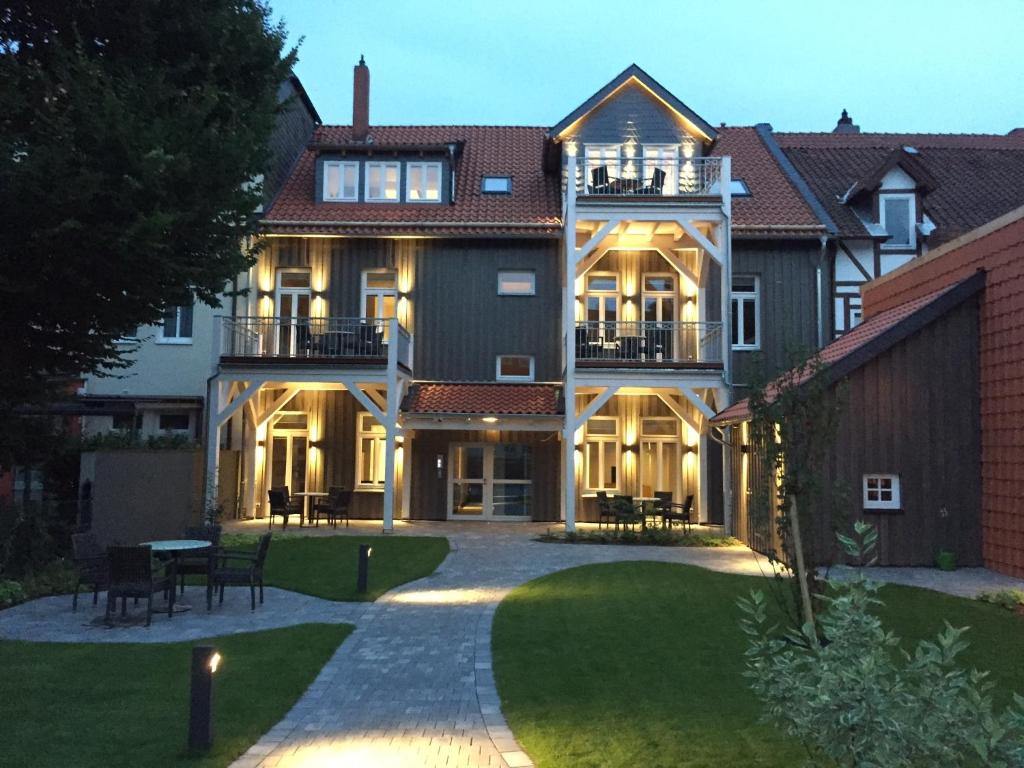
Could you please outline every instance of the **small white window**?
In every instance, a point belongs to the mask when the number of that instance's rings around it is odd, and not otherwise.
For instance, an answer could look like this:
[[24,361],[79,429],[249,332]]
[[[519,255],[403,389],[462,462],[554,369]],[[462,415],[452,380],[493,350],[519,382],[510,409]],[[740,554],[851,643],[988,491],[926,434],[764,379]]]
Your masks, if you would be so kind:
[[358,162],[325,161],[323,165],[323,200],[328,201],[355,201],[358,197]]
[[619,485],[618,481],[619,477],[618,466],[621,451],[618,434],[618,419],[614,417],[604,417],[594,416],[587,421],[585,429],[586,436],[584,448],[584,467],[585,489],[589,491],[613,491],[618,489]]
[[188,433],[190,430],[190,417],[188,413],[165,413],[159,415],[158,423],[160,431],[178,433]]
[[498,271],[498,295],[507,295],[530,296],[535,295],[536,291],[535,278],[535,271],[506,271]]
[[366,201],[387,202],[399,202],[399,186],[400,164],[396,162],[375,162],[366,164],[366,188],[365,197]]
[[644,437],[678,437],[679,433],[679,420],[674,417],[644,417],[641,421],[641,435]]
[[157,343],[170,344],[191,344],[193,335],[193,305],[170,307],[165,311]]
[[496,378],[500,381],[534,381],[534,357],[522,355],[502,355],[497,357],[496,372]]
[[756,350],[760,348],[760,339],[759,332],[760,322],[759,279],[755,276],[734,275],[732,281],[731,304],[731,345],[734,350]]
[[915,199],[913,194],[886,194],[881,196],[880,205],[880,224],[890,237],[880,245],[884,249],[913,249],[916,245],[915,216]]
[[383,490],[385,473],[386,439],[385,428],[368,413],[359,413],[358,422],[356,452],[356,488],[363,490]]
[[408,163],[406,167],[406,198],[408,202],[441,202],[441,163],[436,162],[424,163],[418,162],[416,163]]
[[484,176],[482,180],[481,192],[488,194],[511,194],[512,188],[512,180],[510,176]]
[[891,510],[900,509],[900,479],[898,475],[890,474],[868,474],[863,476],[863,509],[870,509]]

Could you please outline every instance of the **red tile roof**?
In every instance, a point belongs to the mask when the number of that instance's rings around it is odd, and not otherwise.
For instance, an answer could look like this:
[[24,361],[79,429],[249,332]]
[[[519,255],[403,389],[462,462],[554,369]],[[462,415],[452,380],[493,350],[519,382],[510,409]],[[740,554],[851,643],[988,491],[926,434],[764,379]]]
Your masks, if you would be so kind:
[[715,156],[732,156],[732,177],[745,181],[751,193],[750,197],[733,197],[733,230],[735,235],[811,235],[823,233],[824,227],[775,160],[754,127],[724,127],[719,130],[719,135],[711,154]]
[[[818,358],[824,366],[832,366],[857,352],[905,319],[931,304],[956,286],[948,286],[892,308],[866,319],[853,329],[819,351]],[[743,399],[723,410],[712,419],[713,424],[730,424],[748,420],[751,416],[748,399]],[[807,369],[804,375],[794,380],[793,384],[800,384],[810,378],[812,371]],[[773,395],[773,388],[770,384],[766,390],[766,397],[770,401]]]
[[443,382],[439,383],[418,383],[411,387],[403,405],[403,411],[410,413],[440,414],[561,415],[561,387],[553,384],[467,383]]
[[[543,158],[547,129],[538,127],[471,126],[371,126],[372,148],[379,151],[463,142],[463,149],[455,164],[456,188],[454,204],[315,203],[315,144],[351,144],[351,126],[322,126],[317,129],[309,147],[303,152],[284,187],[263,217],[268,231],[281,234],[482,234],[495,235],[524,234],[553,236],[560,232],[561,202],[557,176],[543,173]],[[513,176],[511,195],[482,194],[481,177],[486,174]]]
[[842,237],[864,237],[868,232],[851,207],[840,202],[840,198],[857,182],[862,180],[878,168],[895,149],[909,145],[918,151],[915,156],[935,179],[936,187],[924,197],[924,210],[937,226],[927,240],[931,248],[944,243],[1024,203],[1024,133],[1011,135],[774,133],[774,137],[834,221]]

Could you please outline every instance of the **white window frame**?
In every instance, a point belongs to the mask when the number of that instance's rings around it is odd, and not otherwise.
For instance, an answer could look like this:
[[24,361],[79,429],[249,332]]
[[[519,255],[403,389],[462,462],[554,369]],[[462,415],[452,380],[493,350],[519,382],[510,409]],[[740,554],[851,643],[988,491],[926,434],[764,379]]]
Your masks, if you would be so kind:
[[[442,202],[443,190],[443,173],[442,162],[408,162],[405,168],[405,192],[406,202],[413,204],[436,204]],[[421,172],[421,181],[423,185],[418,191],[422,194],[426,192],[426,171],[430,166],[437,169],[438,179],[437,194],[436,198],[421,197],[417,199],[412,198],[412,168],[419,168]]]
[[165,325],[163,321],[159,323],[159,331],[155,340],[157,344],[172,345],[192,345],[195,331],[195,305],[192,303],[192,326],[191,335],[187,336],[181,335],[181,314],[182,306],[176,306],[173,308],[175,312],[175,330],[177,335],[173,336],[165,336]]
[[[620,424],[617,416],[591,416],[584,428],[584,440],[583,483],[585,492],[593,494],[599,491],[619,491],[622,480],[622,453],[620,443]],[[605,452],[603,448],[604,443],[612,443],[615,447],[615,479],[614,484],[594,487],[590,485],[590,459],[591,451],[589,447],[591,444],[603,444],[597,452],[599,464],[599,470],[598,474],[602,483],[606,475],[604,463]],[[591,422],[613,422],[615,426],[615,434],[591,434],[590,427]]]
[[[359,177],[359,163],[352,161],[323,161],[323,166],[322,197],[325,202],[351,201],[358,201]],[[341,194],[335,197],[328,195],[328,169],[331,167],[338,167],[341,176],[339,189]],[[351,168],[354,172],[354,179],[351,196],[344,195],[345,185],[345,171]]]
[[[496,381],[522,382],[530,382],[534,381],[535,375],[535,359],[533,355],[510,354],[498,355],[496,359]],[[502,367],[502,361],[508,358],[526,358],[529,362],[529,374],[525,376],[511,375],[503,375],[501,371]]]
[[916,249],[916,195],[912,193],[880,193],[879,198],[879,222],[883,230],[888,233],[886,221],[886,201],[903,199],[908,201],[908,227],[909,243],[893,243],[888,240],[882,242],[880,246],[882,250],[911,250]]
[[[497,294],[500,296],[532,296],[536,295],[536,272],[532,270],[503,269],[498,271]],[[530,285],[529,290],[523,291],[507,290],[503,289],[503,278],[507,278],[511,281],[516,282],[523,282],[524,280],[517,278],[525,278]]]
[[[384,492],[385,465],[387,445],[385,428],[368,412],[362,411],[357,413],[356,443],[355,447],[356,463],[356,471],[354,489],[362,491]],[[373,466],[372,479],[369,483],[363,481],[364,473],[364,457],[362,446],[364,438],[371,440],[370,461]]]
[[[481,193],[491,195],[510,195],[512,192],[512,177],[508,175],[484,175],[481,180]],[[489,188],[491,182],[499,182],[502,188]]]
[[[156,426],[157,430],[160,434],[183,435],[187,435],[191,436],[193,433],[193,416],[191,412],[173,411],[162,412],[157,413]],[[176,428],[172,429],[166,428],[160,426],[160,420],[165,416],[185,416],[188,425],[184,428]]]
[[[368,202],[398,203],[402,202],[402,171],[400,162],[366,162],[364,172],[364,199]],[[397,173],[396,179],[395,194],[395,198],[381,197],[375,197],[370,194],[370,174],[372,168],[380,168],[383,182],[387,168],[395,168]],[[382,191],[384,191],[384,186],[382,182]]]
[[[386,268],[375,268],[362,271],[361,278],[360,305],[360,318],[367,318],[367,298],[372,295],[377,299],[376,304],[378,310],[377,319],[391,319],[379,313],[383,307],[383,299],[389,296],[394,298],[395,312],[397,317],[398,291],[398,275],[396,269]],[[391,288],[368,287],[368,277],[372,274],[392,274],[395,278],[395,287]]]
[[653,176],[653,170],[658,167],[666,173],[665,184],[662,191],[662,195],[673,195],[678,192],[680,171],[679,156],[680,158],[679,145],[675,144],[645,144],[642,149],[643,159],[643,166],[642,173],[643,177]]
[[[862,493],[863,509],[868,510],[901,510],[901,499],[900,476],[896,474],[876,473],[869,473],[862,476]],[[881,488],[881,482],[887,480],[891,482],[890,499],[884,500],[880,498],[884,492]],[[869,499],[869,494],[873,491],[878,493],[880,499]]]
[[734,281],[736,277],[747,278],[752,278],[754,282],[753,291],[740,291],[730,290],[730,313],[732,313],[732,308],[738,301],[740,305],[736,313],[737,323],[742,324],[744,315],[742,305],[752,301],[754,306],[755,327],[753,344],[746,344],[739,341],[745,334],[739,332],[740,328],[730,328],[730,337],[734,336],[738,340],[731,344],[731,349],[741,351],[755,351],[761,348],[760,280],[759,276],[740,274],[733,276]]
[[610,178],[619,178],[622,173],[622,144],[596,143],[584,145],[585,171],[584,185],[589,186],[592,180],[591,170],[607,164]]

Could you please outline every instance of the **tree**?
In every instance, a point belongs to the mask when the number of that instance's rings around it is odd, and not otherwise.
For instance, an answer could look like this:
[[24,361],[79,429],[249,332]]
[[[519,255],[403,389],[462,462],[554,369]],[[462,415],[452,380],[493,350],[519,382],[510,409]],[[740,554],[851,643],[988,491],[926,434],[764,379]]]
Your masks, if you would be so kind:
[[766,386],[755,387],[749,398],[751,448],[756,460],[762,462],[772,481],[756,491],[752,502],[769,511],[768,518],[774,522],[781,551],[770,554],[783,593],[788,586],[790,598],[782,602],[795,627],[814,626],[814,598],[823,587],[815,575],[817,567],[829,559],[819,543],[829,538],[824,523],[829,520],[833,529],[840,523],[842,489],[831,483],[827,470],[845,400],[845,386],[831,383],[824,374],[826,367],[817,356],[802,360]]
[[18,405],[51,399],[61,378],[125,367],[126,346],[117,342],[141,325],[159,322],[166,308],[198,300],[216,306],[227,282],[253,262],[253,252],[243,244],[257,225],[261,191],[254,182],[269,164],[268,142],[278,110],[277,91],[295,63],[295,49],[285,51],[285,29],[272,21],[269,7],[256,0],[22,0],[0,6],[0,293],[0,325],[6,338],[0,381],[0,434]]

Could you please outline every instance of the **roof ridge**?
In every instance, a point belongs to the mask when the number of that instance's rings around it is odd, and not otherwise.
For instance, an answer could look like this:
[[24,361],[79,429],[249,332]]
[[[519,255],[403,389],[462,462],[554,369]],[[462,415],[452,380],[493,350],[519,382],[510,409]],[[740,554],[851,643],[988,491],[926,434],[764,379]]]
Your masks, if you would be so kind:
[[[463,123],[459,124],[450,123],[446,124],[424,124],[420,123],[410,124],[371,124],[368,130],[398,128],[406,129],[413,128],[427,128],[431,129],[448,128],[492,128],[538,130],[549,131],[549,126],[528,125]],[[317,129],[352,129],[351,124],[320,124]]]

